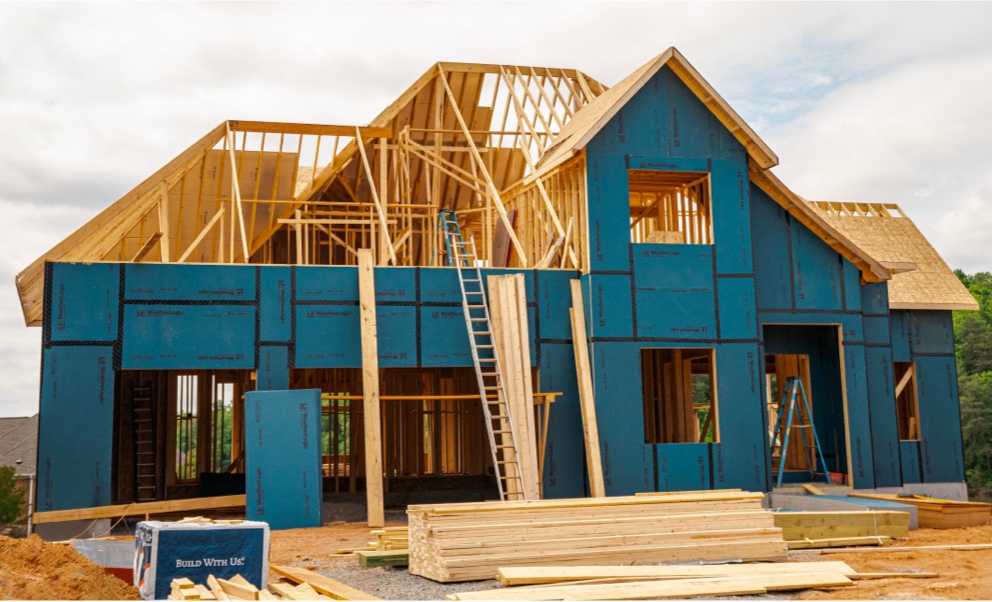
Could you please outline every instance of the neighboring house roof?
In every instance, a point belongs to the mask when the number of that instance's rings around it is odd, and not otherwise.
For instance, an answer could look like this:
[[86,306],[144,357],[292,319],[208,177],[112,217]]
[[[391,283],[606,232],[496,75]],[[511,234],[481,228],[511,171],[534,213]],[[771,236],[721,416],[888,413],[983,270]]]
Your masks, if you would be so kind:
[[28,417],[18,417],[0,418],[0,466],[10,466],[14,468],[17,475],[22,476],[36,474],[36,467],[38,432],[38,414]]
[[882,264],[892,270],[894,274],[887,286],[890,309],[954,310],[978,310],[980,306],[902,209],[896,204],[825,202],[808,202],[812,207],[830,224]]

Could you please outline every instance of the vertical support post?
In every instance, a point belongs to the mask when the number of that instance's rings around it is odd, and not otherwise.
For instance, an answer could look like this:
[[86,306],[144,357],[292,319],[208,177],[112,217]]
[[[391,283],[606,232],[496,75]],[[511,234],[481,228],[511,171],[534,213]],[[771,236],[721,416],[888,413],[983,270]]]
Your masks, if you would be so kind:
[[594,393],[588,350],[584,308],[580,280],[571,280],[572,307],[570,310],[572,326],[573,345],[578,381],[579,394],[590,486],[590,492],[593,497],[605,497],[605,490],[596,417]]
[[159,231],[163,234],[159,240],[160,248],[160,261],[164,263],[169,262],[171,253],[170,244],[169,202],[168,183],[164,179],[161,185],[161,195],[158,206]]
[[358,254],[358,267],[361,314],[361,335],[363,378],[363,404],[367,509],[369,527],[384,527],[383,475],[380,404],[374,281],[374,259],[371,249],[359,249]]

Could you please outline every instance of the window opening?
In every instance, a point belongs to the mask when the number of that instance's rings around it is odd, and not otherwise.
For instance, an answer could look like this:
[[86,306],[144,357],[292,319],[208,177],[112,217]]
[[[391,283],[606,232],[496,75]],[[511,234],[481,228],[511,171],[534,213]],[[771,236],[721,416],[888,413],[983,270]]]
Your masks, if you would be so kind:
[[636,243],[703,244],[712,244],[712,228],[709,173],[699,172],[681,172],[646,170],[628,170],[631,242]]
[[897,418],[897,426],[900,440],[920,440],[919,412],[915,366],[915,362],[893,362],[893,372],[894,376]]
[[176,478],[178,482],[188,482],[196,480],[197,470],[197,429],[198,410],[198,375],[181,374],[176,377]]
[[714,353],[712,349],[687,348],[683,349],[654,349],[641,349],[642,382],[645,426],[645,442],[651,444],[713,442],[719,442]]

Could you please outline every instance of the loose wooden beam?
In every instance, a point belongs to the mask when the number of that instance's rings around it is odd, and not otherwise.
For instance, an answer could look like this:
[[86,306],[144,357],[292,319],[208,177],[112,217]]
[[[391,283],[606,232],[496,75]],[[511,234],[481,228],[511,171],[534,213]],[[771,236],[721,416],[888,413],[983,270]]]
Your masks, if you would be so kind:
[[387,220],[373,179],[373,175],[364,146],[359,128],[355,127],[356,141],[363,165],[368,179],[368,183],[372,199],[374,203],[377,215],[379,219],[381,231],[381,242],[387,246],[390,259],[395,266],[396,258],[395,251],[389,239]]
[[209,509],[239,507],[245,506],[246,500],[244,494],[237,495],[152,502],[125,504],[79,509],[36,512],[33,516],[33,523],[40,524],[76,520],[85,520],[126,516],[180,512]]
[[571,280],[572,307],[570,310],[575,361],[579,383],[579,394],[591,495],[595,497],[606,497],[596,416],[594,392],[592,380],[585,323],[585,315],[580,280]]
[[368,523],[370,527],[384,527],[383,473],[379,389],[379,380],[374,280],[374,260],[370,249],[360,249],[358,253],[358,267],[361,314],[361,336],[364,404],[363,409],[364,425],[367,507]]
[[379,598],[371,595],[307,569],[282,565],[272,564],[270,570],[297,583],[307,583],[316,591],[337,600],[378,600]]

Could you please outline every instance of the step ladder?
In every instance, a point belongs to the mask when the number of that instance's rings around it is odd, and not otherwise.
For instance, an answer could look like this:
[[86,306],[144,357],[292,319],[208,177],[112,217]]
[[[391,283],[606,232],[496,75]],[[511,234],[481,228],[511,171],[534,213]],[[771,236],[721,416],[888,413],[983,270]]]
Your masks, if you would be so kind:
[[132,401],[134,429],[134,461],[136,481],[136,501],[141,502],[158,500],[153,406],[150,387],[144,386],[137,386],[132,388]]
[[465,322],[475,368],[500,499],[527,500],[519,472],[515,431],[506,402],[500,365],[496,351],[486,296],[478,263],[474,238],[464,241],[454,210],[444,209],[439,212],[438,228],[443,231],[447,256],[447,264],[456,268],[461,292]]
[[[826,471],[826,464],[813,423],[812,412],[802,379],[798,377],[788,377],[785,381],[779,406],[776,432],[772,444],[773,472],[775,469],[774,462],[778,460],[776,488],[782,485],[790,436],[792,429],[799,429],[802,438],[804,453],[809,471],[815,480],[816,475],[822,475],[828,483],[830,478]],[[819,470],[813,470],[817,454],[819,458]],[[797,421],[797,403],[802,402]],[[812,442],[807,434],[807,428],[812,434]]]

